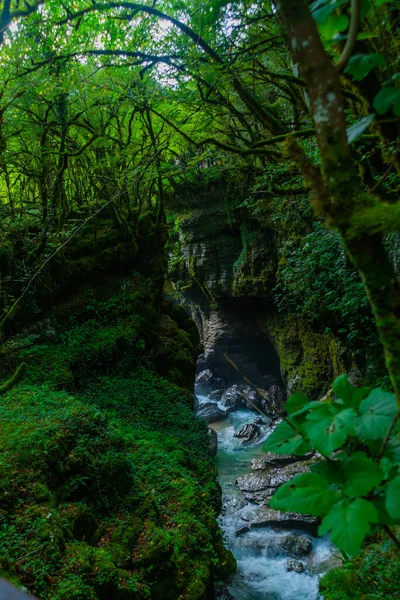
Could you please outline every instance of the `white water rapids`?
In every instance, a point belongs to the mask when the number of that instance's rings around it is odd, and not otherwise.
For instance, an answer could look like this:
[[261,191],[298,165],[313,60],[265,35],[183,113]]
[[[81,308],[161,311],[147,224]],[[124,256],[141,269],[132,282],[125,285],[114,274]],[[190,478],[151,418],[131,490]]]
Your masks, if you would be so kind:
[[[329,540],[315,538],[304,532],[295,530],[287,531],[270,527],[256,528],[238,536],[236,532],[244,527],[258,515],[259,505],[247,502],[234,482],[237,478],[250,472],[252,459],[263,454],[262,446],[271,431],[270,427],[262,426],[262,435],[254,443],[242,444],[240,439],[234,437],[234,432],[247,423],[253,423],[258,414],[250,410],[242,409],[231,413],[223,420],[210,425],[218,433],[218,452],[215,459],[219,475],[218,477],[222,490],[223,513],[220,518],[220,525],[223,531],[226,546],[232,551],[237,561],[237,573],[226,587],[234,600],[319,600],[318,583],[321,575],[337,563]],[[312,543],[311,552],[305,556],[291,556],[280,543],[288,534],[294,534],[308,538]],[[301,560],[306,570],[301,573],[287,570],[287,562],[291,559]],[[199,403],[211,401],[205,395],[198,397]]]

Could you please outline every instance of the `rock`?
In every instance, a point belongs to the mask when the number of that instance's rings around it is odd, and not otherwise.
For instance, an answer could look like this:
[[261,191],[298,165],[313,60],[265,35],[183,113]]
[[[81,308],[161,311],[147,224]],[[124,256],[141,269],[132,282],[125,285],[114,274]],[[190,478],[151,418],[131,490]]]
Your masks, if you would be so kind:
[[276,384],[265,390],[258,388],[257,391],[261,398],[260,406],[263,411],[267,414],[277,417],[279,416],[283,408],[284,400],[284,395],[282,390],[280,386]]
[[211,392],[210,392],[208,396],[210,400],[215,400],[219,401],[221,398],[224,392],[224,389],[218,389]]
[[289,397],[294,393],[300,388],[301,388],[301,383],[302,383],[300,375],[296,373],[293,378],[291,378],[287,383],[287,387],[286,385],[287,391],[287,396]]
[[256,439],[260,436],[261,432],[260,427],[255,424],[244,424],[240,430],[234,433],[234,437],[238,438],[242,438],[242,443],[247,443]]
[[249,526],[245,526],[235,531],[237,537],[238,537],[244,534],[249,532],[250,531],[250,527]]
[[251,464],[253,470],[263,470],[274,467],[282,467],[297,462],[309,460],[314,457],[314,453],[308,453],[303,456],[289,455],[278,455],[270,453],[266,453],[266,454],[260,457],[253,459]]
[[241,386],[241,388],[240,388],[243,400],[242,401],[244,405],[250,408],[253,408],[252,404],[253,405],[260,407],[260,399],[259,395],[254,389],[249,386]]
[[215,457],[217,453],[218,449],[218,439],[217,432],[209,426],[208,430],[209,442],[209,450],[212,457]]
[[222,507],[221,514],[225,516],[229,516],[233,514],[247,505],[247,501],[242,497],[238,498],[239,497],[231,496]]
[[203,371],[209,369],[209,364],[204,354],[200,354],[202,355],[199,355],[196,365],[196,373],[199,374]]
[[293,556],[306,556],[311,552],[312,548],[312,541],[308,538],[298,534],[290,534],[281,539],[281,545],[287,553]]
[[234,410],[236,410],[242,406],[244,399],[242,392],[239,386],[235,384],[225,391],[222,395],[221,400],[222,404]]
[[257,417],[253,423],[256,425],[265,425],[265,424],[261,417]]
[[199,373],[196,377],[195,382],[195,392],[201,394],[206,394],[212,390],[212,383],[215,377],[213,372],[209,369],[205,369]]
[[251,529],[254,529],[266,527],[274,527],[280,529],[300,529],[314,536],[317,534],[319,520],[311,516],[298,514],[298,513],[285,513],[266,507],[262,507],[255,518],[251,522]]
[[197,416],[201,417],[209,423],[211,423],[225,418],[229,411],[225,411],[220,408],[217,403],[213,402],[204,402],[206,403],[199,404],[196,412]]
[[281,485],[287,482],[297,474],[309,471],[308,465],[301,462],[297,462],[281,468],[274,468],[263,471],[252,473],[239,477],[236,481],[236,483],[243,493],[247,500],[263,504],[267,502]]
[[235,600],[234,596],[230,593],[229,589],[225,587],[219,588],[217,588],[216,593],[216,599],[219,600]]
[[288,560],[286,563],[286,567],[287,571],[293,571],[298,573],[302,573],[306,570],[304,565],[301,561],[293,560]]

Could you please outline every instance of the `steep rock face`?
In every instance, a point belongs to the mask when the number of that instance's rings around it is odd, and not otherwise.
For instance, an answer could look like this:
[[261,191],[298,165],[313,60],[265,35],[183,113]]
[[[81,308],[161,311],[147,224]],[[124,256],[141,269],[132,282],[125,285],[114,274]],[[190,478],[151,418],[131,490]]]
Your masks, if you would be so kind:
[[[281,234],[275,231],[273,220],[265,213],[257,220],[243,208],[233,211],[227,206],[238,205],[246,196],[245,189],[232,189],[224,182],[218,181],[210,184],[186,185],[176,190],[168,205],[179,223],[179,240],[175,238],[175,256],[183,252],[183,258],[171,261],[172,267],[171,275],[198,327],[205,350],[206,366],[231,383],[242,383],[243,379],[226,360],[225,353],[260,389],[283,380],[288,392],[301,391],[313,398],[320,397],[328,391],[334,377],[353,368],[352,358],[337,339],[315,330],[302,318],[289,318],[279,313],[274,303],[275,278],[278,265],[277,249]],[[266,375],[272,375],[273,380],[264,381]]]

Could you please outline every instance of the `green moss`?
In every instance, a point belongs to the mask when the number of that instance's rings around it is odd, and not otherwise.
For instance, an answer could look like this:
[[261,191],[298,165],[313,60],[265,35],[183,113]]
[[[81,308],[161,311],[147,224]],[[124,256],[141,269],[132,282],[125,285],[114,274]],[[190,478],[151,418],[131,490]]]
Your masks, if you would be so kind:
[[371,544],[357,557],[345,563],[342,568],[329,572],[320,580],[320,591],[326,600],[383,600],[391,598],[397,598],[400,594],[400,559],[398,551],[390,540],[382,536],[379,541]]
[[320,397],[330,389],[331,383],[338,375],[349,370],[349,358],[344,351],[339,342],[330,335],[313,331],[304,319],[292,317],[283,317],[275,315],[270,317],[267,322],[267,328],[280,359],[281,372],[286,383],[295,381],[295,389],[304,393],[313,399]]

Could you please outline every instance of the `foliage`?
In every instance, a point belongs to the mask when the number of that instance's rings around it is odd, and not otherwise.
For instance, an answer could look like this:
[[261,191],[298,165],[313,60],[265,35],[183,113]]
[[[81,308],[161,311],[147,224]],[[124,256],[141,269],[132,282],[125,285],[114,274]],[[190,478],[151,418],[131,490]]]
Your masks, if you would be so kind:
[[275,297],[279,309],[295,315],[303,316],[322,325],[329,323],[326,331],[332,330],[352,343],[359,342],[377,343],[373,320],[365,290],[357,272],[350,265],[338,234],[318,223],[314,223],[312,231],[303,236],[290,238],[282,246],[275,290]]
[[[265,449],[280,454],[294,453],[301,455],[313,448],[325,458],[311,465],[309,473],[299,475],[278,489],[270,502],[274,509],[304,513],[323,518],[318,532],[322,535],[329,532],[331,539],[338,548],[347,554],[353,555],[359,551],[366,536],[380,527],[388,527],[400,523],[399,488],[400,477],[399,472],[400,460],[399,447],[398,412],[395,395],[381,389],[353,388],[344,374],[336,379],[333,385],[334,399],[310,402],[299,392],[289,398],[285,406],[289,415],[266,440]],[[346,441],[356,439],[363,450],[351,451]]]
[[399,553],[394,544],[386,536],[381,535],[379,539],[368,545],[364,552],[351,560],[347,560],[342,567],[325,575],[320,582],[320,591],[327,600],[383,600],[387,598],[394,598],[399,594],[400,566]]

